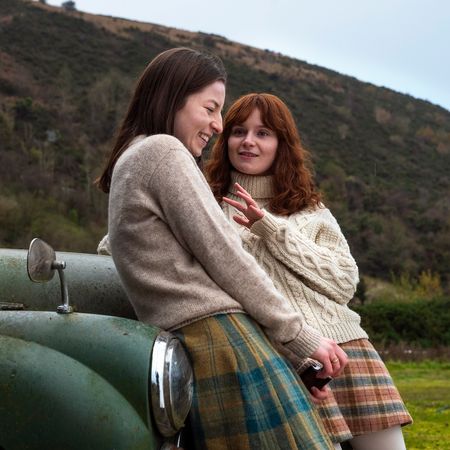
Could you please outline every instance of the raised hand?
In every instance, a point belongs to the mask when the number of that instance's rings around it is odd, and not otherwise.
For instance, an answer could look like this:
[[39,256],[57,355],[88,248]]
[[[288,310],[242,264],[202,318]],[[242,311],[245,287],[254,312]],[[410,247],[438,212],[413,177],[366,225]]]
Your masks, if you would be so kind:
[[264,211],[260,209],[257,203],[247,191],[241,186],[237,183],[235,183],[236,195],[242,199],[246,203],[244,204],[237,201],[231,199],[227,197],[223,197],[223,201],[224,201],[235,208],[243,214],[243,216],[238,215],[234,215],[233,218],[235,222],[250,229],[253,224],[264,217]]

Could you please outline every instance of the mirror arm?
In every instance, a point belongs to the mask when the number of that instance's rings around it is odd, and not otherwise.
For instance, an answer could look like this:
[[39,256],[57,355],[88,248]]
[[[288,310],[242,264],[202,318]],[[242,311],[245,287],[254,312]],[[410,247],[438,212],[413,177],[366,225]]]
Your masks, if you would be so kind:
[[56,269],[59,275],[61,288],[61,294],[62,304],[57,307],[57,312],[61,314],[67,314],[73,312],[73,308],[69,304],[69,297],[67,284],[65,280],[64,271],[66,265],[65,261],[54,261],[52,264],[52,269]]

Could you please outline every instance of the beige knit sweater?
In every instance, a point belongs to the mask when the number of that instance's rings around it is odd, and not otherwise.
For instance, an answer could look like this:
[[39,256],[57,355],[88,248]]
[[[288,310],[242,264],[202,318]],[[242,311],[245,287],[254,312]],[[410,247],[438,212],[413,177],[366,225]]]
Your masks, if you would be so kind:
[[[274,282],[275,286],[290,302],[294,308],[309,325],[317,329],[323,336],[331,338],[340,344],[355,339],[368,337],[365,331],[361,328],[359,315],[348,308],[347,304],[354,295],[358,281],[358,269],[338,224],[329,210],[324,207],[301,211],[288,217],[280,217],[270,213],[266,209],[264,218],[256,222],[250,230],[235,223],[231,216],[238,214],[236,210],[228,204],[223,203],[223,209],[228,219],[241,236],[245,249],[252,254]],[[249,192],[260,207],[264,208],[273,196],[272,176],[249,176],[233,171],[229,197],[235,200],[241,201],[233,192],[233,186],[236,181]]]
[[320,337],[318,332],[306,324],[302,317],[275,288],[272,282],[250,254],[243,250],[239,235],[226,219],[193,157],[176,138],[166,135],[155,135],[150,137],[138,136],[119,159],[114,169],[109,200],[109,241],[113,259],[122,282],[140,320],[169,330],[178,328],[203,318],[221,313],[246,312],[260,324],[272,340],[297,367],[303,356],[308,356],[318,348]]

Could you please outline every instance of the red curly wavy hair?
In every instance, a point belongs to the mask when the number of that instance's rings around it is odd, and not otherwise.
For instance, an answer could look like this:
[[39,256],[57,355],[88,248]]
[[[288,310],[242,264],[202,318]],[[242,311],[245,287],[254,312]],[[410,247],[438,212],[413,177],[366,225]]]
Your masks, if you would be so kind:
[[320,205],[321,195],[316,188],[311,171],[308,167],[310,163],[309,154],[302,146],[297,128],[291,112],[283,101],[276,96],[265,93],[252,93],[241,97],[233,103],[224,117],[223,132],[218,138],[212,150],[210,158],[205,166],[205,175],[218,202],[222,202],[222,197],[226,195],[231,181],[231,173],[234,169],[230,162],[228,154],[228,142],[233,126],[243,124],[255,108],[259,109],[263,124],[276,133],[278,140],[278,146],[276,156],[271,171],[273,178],[274,196],[269,203],[268,210],[284,217],[309,207],[316,207]]

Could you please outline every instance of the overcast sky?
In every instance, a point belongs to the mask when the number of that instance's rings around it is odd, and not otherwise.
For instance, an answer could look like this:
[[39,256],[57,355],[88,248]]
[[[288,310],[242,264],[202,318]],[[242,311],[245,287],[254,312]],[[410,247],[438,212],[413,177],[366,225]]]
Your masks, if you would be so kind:
[[[260,48],[271,50],[337,71],[380,86],[384,86],[442,106],[450,111],[450,0],[231,0],[217,1],[205,0],[75,0],[76,8],[81,11],[113,16],[195,31],[218,34],[234,41]],[[48,4],[60,6],[63,0],[47,0]]]

